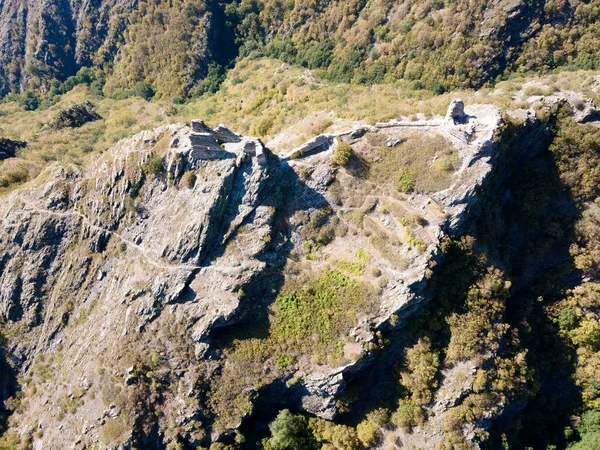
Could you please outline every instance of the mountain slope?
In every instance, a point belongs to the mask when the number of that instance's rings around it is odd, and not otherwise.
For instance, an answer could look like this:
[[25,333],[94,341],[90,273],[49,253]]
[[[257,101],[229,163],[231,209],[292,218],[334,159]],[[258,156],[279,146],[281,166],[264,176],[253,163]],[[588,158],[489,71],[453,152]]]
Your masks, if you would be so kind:
[[[394,121],[316,138],[288,155],[289,161],[269,154],[258,140],[240,137],[221,127],[213,130],[198,122],[147,131],[119,143],[90,169],[50,166],[31,187],[11,194],[3,205],[1,312],[6,324],[6,359],[22,376],[8,434],[24,438],[38,428],[34,441],[56,449],[68,442],[156,446],[151,442],[201,444],[228,434],[252,411],[256,396],[270,398],[268,391],[286,390],[287,404],[332,419],[348,373],[361,372],[379,346],[381,330],[400,327],[427,301],[428,267],[442,261],[439,251],[444,234],[458,231],[475,209],[477,188],[483,185],[497,157],[493,141],[500,119],[498,109],[479,105],[468,108],[466,117],[457,105],[455,117],[417,122]],[[414,194],[379,178],[361,180],[361,164],[404,164],[392,159],[427,149],[412,165]],[[339,138],[351,142],[355,155],[345,170],[329,161]],[[363,190],[367,183],[380,200]],[[265,318],[268,322],[268,335],[261,334]]]
[[313,69],[321,69],[327,78],[340,82],[377,83],[404,79],[436,92],[465,87],[478,87],[501,76],[527,71],[546,71],[562,67],[593,69],[599,66],[597,27],[598,6],[596,1],[569,3],[505,0],[489,4],[485,2],[390,2],[386,0],[358,1],[287,2],[264,0],[220,2],[196,0],[121,2],[115,0],[86,3],[48,0],[44,3],[11,0],[3,3],[0,12],[0,95],[29,89],[47,91],[55,80],[64,81],[84,66],[100,70],[99,80],[108,80],[106,92],[112,95],[135,88],[136,82],[148,83],[159,95],[172,96],[198,95],[215,90],[225,69],[237,55],[261,54]]

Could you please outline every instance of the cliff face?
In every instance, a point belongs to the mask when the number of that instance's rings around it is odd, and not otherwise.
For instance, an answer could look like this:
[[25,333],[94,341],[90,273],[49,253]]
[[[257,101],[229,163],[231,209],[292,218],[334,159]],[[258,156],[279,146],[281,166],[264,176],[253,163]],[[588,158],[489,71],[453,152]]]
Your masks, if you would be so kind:
[[[475,210],[479,189],[490,175],[498,153],[494,140],[500,124],[499,110],[488,106],[475,106],[429,121],[383,123],[323,136],[280,158],[270,153],[259,140],[240,136],[222,127],[212,130],[200,122],[163,127],[120,142],[87,168],[50,166],[31,186],[10,194],[0,205],[3,230],[0,239],[0,312],[6,323],[6,358],[13,371],[4,385],[21,391],[11,408],[10,430],[44,448],[63,448],[68,443],[124,448],[135,444],[150,448],[181,442],[198,446],[235,429],[260,397],[278,392],[275,404],[293,406],[328,419],[334,417],[346,377],[365,368],[380,344],[380,331],[402,327],[429,297],[426,289],[431,267],[441,262],[440,246],[443,235],[457,233]],[[415,144],[414,193],[403,194],[392,180],[371,179],[364,171],[364,164],[397,164],[388,158],[410,150]],[[296,316],[302,316],[304,295],[326,302],[323,320],[319,309],[305,325],[313,332],[304,340],[302,327],[292,339]],[[355,154],[345,169],[332,164],[331,157],[343,141],[351,144]],[[310,325],[329,318],[344,324],[334,332]],[[325,291],[290,294],[294,283],[304,290],[305,282]],[[260,330],[267,320],[269,329],[265,335],[248,338],[243,329]],[[330,278],[325,287],[309,280],[313,276]],[[357,306],[349,301],[354,291],[362,295]]]
[[[212,29],[211,14],[207,11],[206,2],[200,0],[181,4],[159,6],[140,4],[134,0],[73,1],[61,0],[30,1],[25,0],[10,0],[0,4],[0,95],[32,89],[48,90],[52,80],[64,81],[83,67],[93,67],[111,72],[115,70],[122,72],[127,65],[127,87],[133,87],[137,81],[148,81],[163,91],[175,92],[205,76],[213,47],[220,32]],[[167,87],[161,84],[161,77],[169,77],[169,70],[180,71],[176,86]],[[149,60],[155,55],[160,56],[160,72],[148,73]],[[169,47],[163,47],[165,39],[171,43]],[[187,18],[185,22],[180,21],[180,15]],[[220,61],[218,55],[213,59]]]
[[[56,424],[48,429],[47,445],[56,446],[79,439],[81,427],[59,426],[66,419],[62,413],[57,418],[55,410],[63,397],[86,406],[79,416],[87,427],[99,427],[110,404],[125,405],[109,394],[90,398],[84,393],[100,392],[120,378],[116,385],[136,384],[138,375],[125,370],[129,365],[138,369],[144,364],[136,360],[153,348],[170,368],[161,374],[180,386],[178,395],[190,396],[194,381],[188,372],[195,358],[201,358],[205,350],[202,342],[210,329],[228,320],[239,306],[241,289],[261,274],[267,264],[258,257],[266,248],[265,236],[270,235],[276,196],[266,194],[274,182],[272,162],[241,153],[234,158],[202,163],[193,152],[171,151],[165,154],[168,143],[185,138],[190,130],[181,126],[170,126],[123,141],[89,170],[50,168],[41,184],[9,197],[3,204],[4,230],[2,241],[2,316],[16,327],[9,355],[12,364],[25,373],[38,373],[39,360],[47,352],[62,356],[47,382],[66,381],[64,388],[50,389],[21,412],[34,423],[45,418]],[[122,410],[119,414],[130,434],[139,412]],[[161,340],[169,341],[171,333],[182,347],[159,350]],[[118,442],[128,439],[125,435],[112,437]],[[236,248],[243,248],[242,256],[235,253]],[[185,186],[180,182],[185,171]]]

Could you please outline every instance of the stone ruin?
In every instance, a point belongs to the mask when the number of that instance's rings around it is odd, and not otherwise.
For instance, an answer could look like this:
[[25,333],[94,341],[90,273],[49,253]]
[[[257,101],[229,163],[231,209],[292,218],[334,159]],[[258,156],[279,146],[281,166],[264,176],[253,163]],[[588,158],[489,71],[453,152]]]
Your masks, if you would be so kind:
[[468,117],[465,113],[464,109],[465,107],[464,102],[460,99],[453,99],[450,104],[446,114],[445,121],[453,124],[464,123]]
[[246,155],[256,158],[257,162],[262,165],[266,164],[266,149],[261,141],[257,138],[242,136],[235,133],[222,124],[213,129],[208,126],[201,120],[191,120],[191,131],[186,136],[174,138],[169,147],[178,153],[189,153],[190,159],[195,161],[231,159]]

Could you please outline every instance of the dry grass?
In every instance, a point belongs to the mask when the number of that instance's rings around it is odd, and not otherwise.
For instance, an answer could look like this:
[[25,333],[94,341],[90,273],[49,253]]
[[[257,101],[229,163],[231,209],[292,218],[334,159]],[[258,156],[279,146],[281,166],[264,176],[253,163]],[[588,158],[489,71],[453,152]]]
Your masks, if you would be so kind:
[[392,181],[398,183],[400,178],[407,178],[405,173],[410,173],[412,178],[411,188],[418,192],[425,193],[435,192],[449,187],[452,181],[452,176],[458,168],[458,154],[456,149],[440,135],[431,135],[413,134],[397,146],[391,149],[372,139],[370,143],[374,147],[365,157],[371,159],[371,168],[369,172],[369,179],[379,185],[388,184]]
[[[407,82],[370,86],[334,84],[304,76],[306,70],[265,58],[257,60],[242,60],[228,75],[220,90],[214,95],[208,95],[181,105],[174,105],[169,101],[158,100],[149,102],[137,97],[121,100],[94,96],[87,86],[81,85],[64,95],[60,102],[44,110],[24,111],[16,102],[0,104],[0,136],[27,140],[29,145],[19,155],[23,160],[30,180],[52,161],[86,164],[88,154],[102,152],[120,139],[167,123],[187,122],[193,118],[203,118],[212,126],[222,123],[241,133],[261,135],[265,140],[313,115],[315,120],[307,120],[295,131],[297,144],[327,130],[333,124],[327,115],[352,120],[363,120],[369,123],[397,118],[408,118],[419,113],[426,117],[443,115],[451,99],[459,96],[467,103],[490,103],[503,108],[511,109],[524,106],[521,101],[512,98],[532,77],[516,77],[500,83],[493,89],[483,89],[479,92],[465,91],[436,95],[424,90],[412,90]],[[90,99],[103,119],[76,129],[50,130],[40,131],[62,107]],[[598,94],[592,89],[594,72],[588,71],[558,73],[537,79],[546,94],[560,90],[573,90],[582,92],[584,96],[598,100]],[[435,188],[437,181],[432,185],[425,179],[417,180],[417,187],[426,190]],[[5,162],[0,164],[0,177],[15,170]],[[448,168],[453,160],[441,159],[439,163]],[[20,185],[21,176],[10,187]]]

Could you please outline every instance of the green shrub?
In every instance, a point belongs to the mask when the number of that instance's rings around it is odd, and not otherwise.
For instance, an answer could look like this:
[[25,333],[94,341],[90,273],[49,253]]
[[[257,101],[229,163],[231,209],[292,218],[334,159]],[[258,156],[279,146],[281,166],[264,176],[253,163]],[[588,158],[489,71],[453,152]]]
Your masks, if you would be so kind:
[[405,389],[410,392],[412,401],[418,405],[427,405],[432,399],[432,390],[438,386],[436,376],[440,363],[438,352],[432,351],[430,339],[426,338],[420,338],[416,344],[406,350],[405,370],[401,372],[401,382]]
[[263,443],[266,450],[309,449],[314,448],[314,440],[308,426],[308,422],[305,417],[298,415],[293,415],[288,409],[283,409],[269,426],[271,433],[271,437]]
[[3,170],[0,174],[0,187],[4,188],[9,187],[13,185],[23,183],[27,181],[29,177],[29,173],[27,169],[24,165],[19,165],[6,170]]
[[578,327],[570,331],[571,340],[578,346],[588,346],[595,350],[600,348],[600,325],[595,317],[591,316],[583,320],[582,320]]
[[581,422],[578,430],[582,433],[600,432],[600,411],[586,411],[581,417]]
[[333,158],[332,163],[339,166],[344,166],[348,164],[352,158],[353,152],[351,146],[347,143],[343,141],[339,141],[335,149]]
[[396,187],[398,191],[404,193],[408,193],[413,191],[415,187],[415,175],[410,169],[406,168],[401,168],[398,174],[396,183]]
[[154,90],[151,85],[145,82],[136,82],[135,89],[135,95],[136,95],[149,101],[150,100],[154,97]]
[[356,431],[358,438],[362,444],[366,447],[370,446],[376,441],[377,435],[377,429],[376,425],[368,420],[365,420],[358,424]]
[[55,117],[50,121],[49,126],[54,129],[57,130],[64,128],[78,128],[89,122],[95,121],[102,118],[95,112],[94,107],[88,100],[83,102],[61,109]]
[[20,103],[23,108],[27,111],[32,111],[38,109],[41,103],[40,97],[36,94],[30,91],[26,91],[22,94]]
[[267,135],[273,126],[274,122],[274,118],[269,116],[268,117],[264,117],[259,123],[255,131],[259,134],[258,135],[262,137]]
[[424,415],[421,407],[408,400],[401,400],[398,409],[391,415],[391,422],[402,430],[411,431],[413,427],[424,424]]
[[558,323],[561,330],[565,330],[568,331],[572,330],[578,326],[580,319],[579,315],[575,309],[569,307],[565,307],[560,311],[558,319]]
[[208,67],[207,73],[206,77],[198,82],[196,86],[192,91],[192,97],[199,97],[205,94],[211,94],[217,92],[219,89],[221,84],[225,78],[224,69],[222,66],[214,62],[211,62]]
[[150,159],[144,166],[144,171],[150,174],[157,175],[163,173],[165,169],[163,165],[162,157],[158,155],[153,155]]
[[105,80],[103,79],[97,79],[92,82],[90,86],[91,92],[95,95],[99,96],[103,96],[104,95],[103,88],[104,90]]

